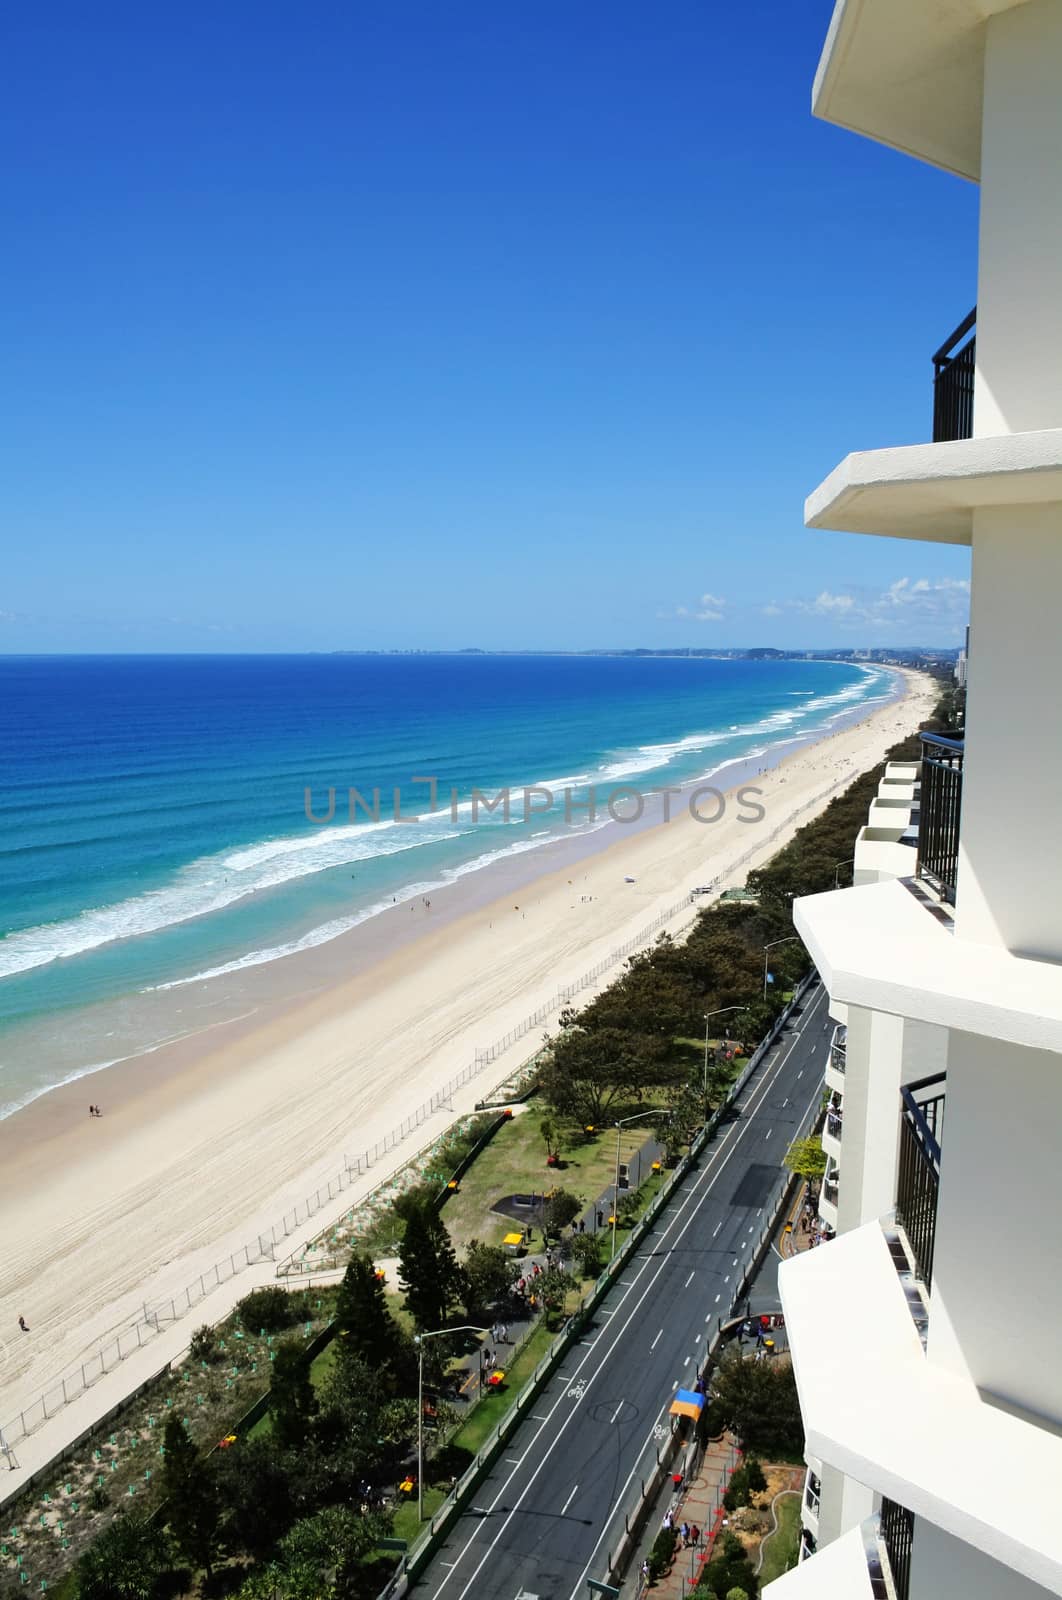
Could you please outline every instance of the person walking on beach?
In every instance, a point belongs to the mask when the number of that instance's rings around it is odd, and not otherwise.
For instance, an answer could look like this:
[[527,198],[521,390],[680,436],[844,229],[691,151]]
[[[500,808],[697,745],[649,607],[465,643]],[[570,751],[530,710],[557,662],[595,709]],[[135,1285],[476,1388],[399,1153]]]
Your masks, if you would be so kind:
[[28,1326],[24,1318],[21,1314],[18,1319],[18,1324],[21,1331],[27,1333],[30,1331]]

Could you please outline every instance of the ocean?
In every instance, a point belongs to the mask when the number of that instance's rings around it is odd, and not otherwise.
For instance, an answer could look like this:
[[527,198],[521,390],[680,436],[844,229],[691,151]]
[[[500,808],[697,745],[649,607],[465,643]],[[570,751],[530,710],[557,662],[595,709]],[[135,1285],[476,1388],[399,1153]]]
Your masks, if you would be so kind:
[[[389,907],[513,855],[536,850],[573,827],[586,831],[607,825],[606,799],[617,786],[648,790],[705,779],[726,764],[826,730],[832,721],[893,693],[893,674],[875,667],[820,661],[469,655],[0,658],[0,1117],[66,1081],[210,1021],[228,978],[332,939]],[[472,801],[477,790],[491,799],[509,787],[509,816]],[[215,1009],[197,1012],[194,1000],[207,977]],[[525,796],[530,785],[556,796],[550,811],[542,795]],[[596,818],[584,809],[592,787],[599,803]]]

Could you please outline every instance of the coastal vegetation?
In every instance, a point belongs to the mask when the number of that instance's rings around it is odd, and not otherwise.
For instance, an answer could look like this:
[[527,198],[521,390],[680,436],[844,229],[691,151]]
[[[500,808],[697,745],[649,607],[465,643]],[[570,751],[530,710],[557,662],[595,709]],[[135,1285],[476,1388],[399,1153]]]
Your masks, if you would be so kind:
[[[751,901],[719,903],[701,914],[684,943],[665,938],[629,962],[622,978],[578,1012],[567,1011],[542,1055],[540,1089],[548,1114],[516,1116],[486,1145],[454,1191],[453,1176],[498,1118],[465,1119],[359,1235],[353,1225],[342,1241],[348,1268],[339,1288],[290,1293],[278,1285],[254,1290],[225,1324],[196,1332],[188,1359],[153,1390],[136,1414],[58,1473],[55,1504],[35,1489],[18,1513],[49,1586],[77,1560],[60,1594],[83,1597],[226,1592],[245,1599],[375,1595],[381,1586],[380,1539],[416,1532],[407,1506],[388,1504],[384,1493],[408,1478],[416,1425],[416,1355],[412,1334],[466,1318],[479,1323],[505,1310],[517,1266],[499,1243],[511,1224],[493,1203],[520,1190],[553,1190],[546,1226],[558,1233],[611,1184],[619,1117],[645,1112],[643,1126],[619,1131],[622,1159],[633,1158],[654,1131],[676,1149],[723,1098],[750,1047],[766,1032],[808,960],[798,941],[771,950],[764,998],[764,947],[792,936],[792,899],[846,881],[851,844],[879,782],[879,768],[856,781],[747,882]],[[791,1371],[785,1361],[734,1364],[727,1358],[717,1373],[710,1410],[760,1454],[800,1452],[800,1436]],[[425,1348],[436,1449],[425,1486],[429,1506],[470,1457],[508,1397],[491,1393],[465,1417],[454,1408],[452,1378],[464,1354],[458,1335]],[[545,1316],[510,1366],[510,1384],[532,1369],[545,1347],[547,1324],[566,1315],[581,1282],[600,1270],[606,1231],[569,1240],[569,1264],[543,1273],[538,1299]],[[402,1300],[388,1293],[373,1258],[381,1252],[398,1255]],[[621,1224],[646,1202],[659,1181],[648,1174],[640,1193],[624,1196]],[[731,1008],[728,1028],[704,1041],[704,1014]],[[256,1433],[239,1420],[269,1387]],[[3,1595],[23,1592],[11,1565],[0,1578]],[[889,752],[893,761],[917,757],[916,739]],[[334,1321],[333,1346],[317,1355],[317,1341]]]

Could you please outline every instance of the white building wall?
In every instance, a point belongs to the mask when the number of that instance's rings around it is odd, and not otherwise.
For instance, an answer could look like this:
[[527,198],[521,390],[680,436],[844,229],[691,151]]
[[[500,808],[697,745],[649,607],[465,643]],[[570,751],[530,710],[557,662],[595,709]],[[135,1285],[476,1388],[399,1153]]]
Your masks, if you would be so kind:
[[845,1533],[858,1526],[874,1511],[874,1493],[827,1462],[822,1462],[820,1474],[821,1490],[817,1537],[818,1545],[824,1546],[833,1542]]
[[[1017,953],[1062,960],[1062,718],[1059,711],[1059,633],[1062,617],[1062,504],[1035,506],[981,509],[974,513],[971,624],[977,647],[970,660],[956,917],[957,937],[1001,945]],[[1062,342],[1053,354],[1062,383]],[[1062,172],[1062,142],[1057,161]]]
[[1062,426],[1062,167],[1062,95],[1058,70],[1062,57],[1062,9],[1057,0],[1028,0],[990,19],[986,26],[981,178],[981,216],[974,432],[979,436]]
[[1062,1370],[1055,1331],[1062,1325],[1062,1232],[1059,1225],[1059,1131],[1062,1127],[1062,1072],[1056,1054],[994,1042],[973,1034],[954,1032],[950,1038],[933,1279],[927,1357],[967,1378],[986,1394],[1062,1427]]
[[912,1552],[909,1600],[1044,1600],[1051,1592],[999,1563],[923,1518],[916,1520]]

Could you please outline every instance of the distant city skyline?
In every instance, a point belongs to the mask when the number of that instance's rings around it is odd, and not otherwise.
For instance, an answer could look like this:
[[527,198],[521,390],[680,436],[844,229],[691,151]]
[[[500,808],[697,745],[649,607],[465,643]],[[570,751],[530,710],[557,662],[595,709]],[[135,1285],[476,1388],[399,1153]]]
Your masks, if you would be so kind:
[[977,190],[809,118],[807,97],[831,0],[795,9],[779,0],[711,14],[687,0],[654,17],[628,0],[596,13],[544,4],[525,16],[472,0],[456,17],[408,0],[371,14],[327,2],[306,17],[236,2],[221,14],[197,4],[166,14],[121,3],[91,17],[69,4],[12,20],[4,109],[21,151],[0,177],[8,228],[5,417],[0,439],[5,557],[0,588],[0,652],[237,652],[357,649],[564,649],[959,645],[968,616],[968,552],[802,530],[802,498],[847,449],[855,413],[868,445],[926,440],[931,410],[931,353],[974,302],[977,258]]

